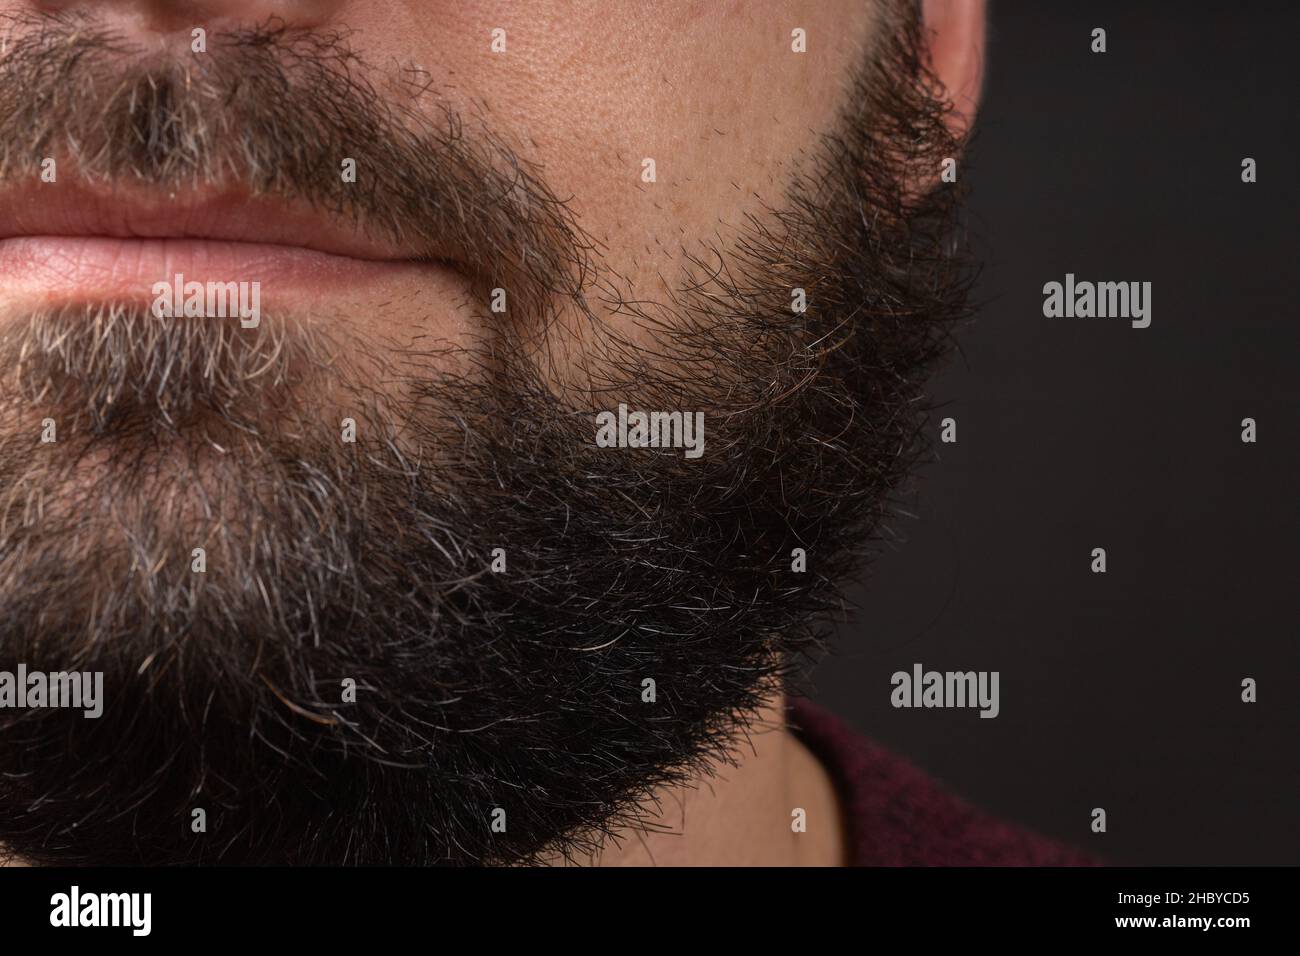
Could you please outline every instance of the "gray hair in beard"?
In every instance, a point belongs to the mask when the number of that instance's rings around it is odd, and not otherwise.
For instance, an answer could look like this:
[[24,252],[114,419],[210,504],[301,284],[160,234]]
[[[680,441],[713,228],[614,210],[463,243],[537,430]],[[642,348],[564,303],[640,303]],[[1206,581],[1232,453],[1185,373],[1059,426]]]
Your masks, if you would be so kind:
[[[106,700],[98,721],[51,709],[0,712],[0,843],[30,861],[77,863],[525,863],[545,854],[586,852],[619,826],[638,823],[656,790],[709,770],[804,653],[816,647],[919,445],[922,384],[964,308],[969,272],[951,239],[957,191],[915,192],[915,173],[957,153],[912,19],[888,25],[846,92],[844,116],[792,180],[782,202],[750,220],[740,241],[690,259],[673,295],[655,304],[623,296],[562,203],[490,133],[431,121],[370,86],[343,38],[256,30],[221,36],[206,64],[121,61],[128,48],[83,20],[17,21],[0,61],[0,179],[32,173],[36,156],[70,151],[84,173],[159,185],[228,180],[309,202],[521,292],[523,319],[471,373],[457,373],[413,342],[384,345],[267,316],[262,339],[237,339],[221,327],[154,326],[142,310],[42,314],[13,327],[0,345],[10,370],[0,438],[0,668],[103,670]],[[701,409],[709,422],[709,454],[694,463],[667,449],[620,453],[593,446],[593,412],[624,398],[643,408]],[[561,309],[629,315],[655,334],[653,351],[593,326],[573,388],[546,374],[551,321]],[[359,142],[373,151],[374,188],[341,190],[334,158]],[[70,423],[67,445],[36,444],[43,402]],[[358,444],[339,443],[335,405],[356,409]],[[790,289],[808,290],[808,312],[790,312]],[[207,810],[208,833],[189,831],[191,808]],[[205,574],[190,570],[196,541],[208,547]],[[807,550],[808,573],[790,572],[792,548]],[[494,547],[507,550],[507,574],[488,570]],[[341,703],[341,681],[356,681],[356,703]],[[507,832],[491,832],[494,809],[506,810]],[[656,680],[657,703],[641,701],[645,679]]]

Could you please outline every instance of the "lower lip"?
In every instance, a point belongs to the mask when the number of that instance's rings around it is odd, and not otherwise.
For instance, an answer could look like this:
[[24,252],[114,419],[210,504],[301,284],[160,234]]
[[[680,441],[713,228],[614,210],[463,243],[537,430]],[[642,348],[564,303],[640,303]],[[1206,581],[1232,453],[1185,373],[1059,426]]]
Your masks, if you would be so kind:
[[330,254],[300,247],[197,239],[134,239],[40,236],[0,239],[0,297],[11,302],[36,299],[47,304],[79,300],[149,301],[156,282],[173,283],[178,274],[187,282],[259,282],[263,296],[316,297],[343,290],[356,294],[366,284],[380,286],[449,270],[441,263],[400,260],[370,260]]

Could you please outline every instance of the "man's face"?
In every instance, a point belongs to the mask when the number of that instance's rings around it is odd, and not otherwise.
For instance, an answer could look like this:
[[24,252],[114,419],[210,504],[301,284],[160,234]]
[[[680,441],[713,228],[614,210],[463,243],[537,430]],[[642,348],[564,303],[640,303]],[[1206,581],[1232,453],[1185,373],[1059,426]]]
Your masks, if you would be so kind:
[[27,859],[78,862],[512,862],[589,846],[605,831],[634,820],[645,797],[711,759],[807,648],[913,452],[920,384],[962,302],[965,278],[944,238],[956,193],[934,181],[956,146],[918,66],[915,28],[902,3],[354,2],[288,4],[0,3],[0,670],[104,672],[103,716],[43,706],[0,710],[0,844]]

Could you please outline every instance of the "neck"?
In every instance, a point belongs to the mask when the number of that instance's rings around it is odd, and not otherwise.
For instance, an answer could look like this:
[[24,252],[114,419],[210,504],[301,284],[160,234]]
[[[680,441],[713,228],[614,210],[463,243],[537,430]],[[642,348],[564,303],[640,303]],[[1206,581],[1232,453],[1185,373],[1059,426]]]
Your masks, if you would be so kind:
[[844,864],[843,830],[838,799],[826,770],[785,726],[784,697],[778,694],[758,715],[749,731],[734,740],[735,766],[718,761],[712,775],[704,774],[685,786],[662,792],[647,814],[649,825],[619,832],[592,858],[575,862],[590,866],[836,866]]

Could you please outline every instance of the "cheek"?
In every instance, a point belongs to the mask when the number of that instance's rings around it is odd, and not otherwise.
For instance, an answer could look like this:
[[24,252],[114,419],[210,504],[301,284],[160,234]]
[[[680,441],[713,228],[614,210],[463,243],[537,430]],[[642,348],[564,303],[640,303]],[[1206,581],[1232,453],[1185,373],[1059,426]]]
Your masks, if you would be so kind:
[[[852,25],[863,18],[833,4],[735,4],[679,5],[676,13],[643,32],[635,32],[617,16],[624,6],[614,3],[610,15],[581,36],[567,34],[534,54],[531,83],[504,88],[515,97],[508,110],[493,111],[487,122],[502,121],[508,135],[527,136],[524,154],[539,162],[558,195],[572,197],[571,206],[580,223],[601,246],[606,262],[644,296],[660,274],[673,279],[684,250],[722,236],[765,204],[780,205],[790,175],[832,122],[843,99],[842,84],[859,57],[862,31]],[[791,34],[797,28],[807,31],[806,52],[796,52]]]
[[[781,205],[789,178],[831,123],[843,98],[842,85],[861,52],[868,6],[859,2],[664,2],[651,7],[629,0],[574,5],[557,19],[551,4],[526,0],[509,3],[465,3],[448,9],[435,36],[424,23],[411,21],[399,34],[379,23],[365,36],[383,41],[366,55],[376,61],[417,62],[437,96],[450,98],[469,124],[483,126],[535,167],[595,245],[598,273],[628,300],[663,304],[682,281],[689,253],[712,259],[710,247],[727,246],[748,217]],[[639,327],[637,319],[607,302],[592,301],[599,324],[568,313],[551,332],[547,360],[564,351],[572,359],[595,350],[600,333],[615,333],[643,346],[654,346],[657,338]],[[504,48],[494,52],[492,30],[504,29]]]

